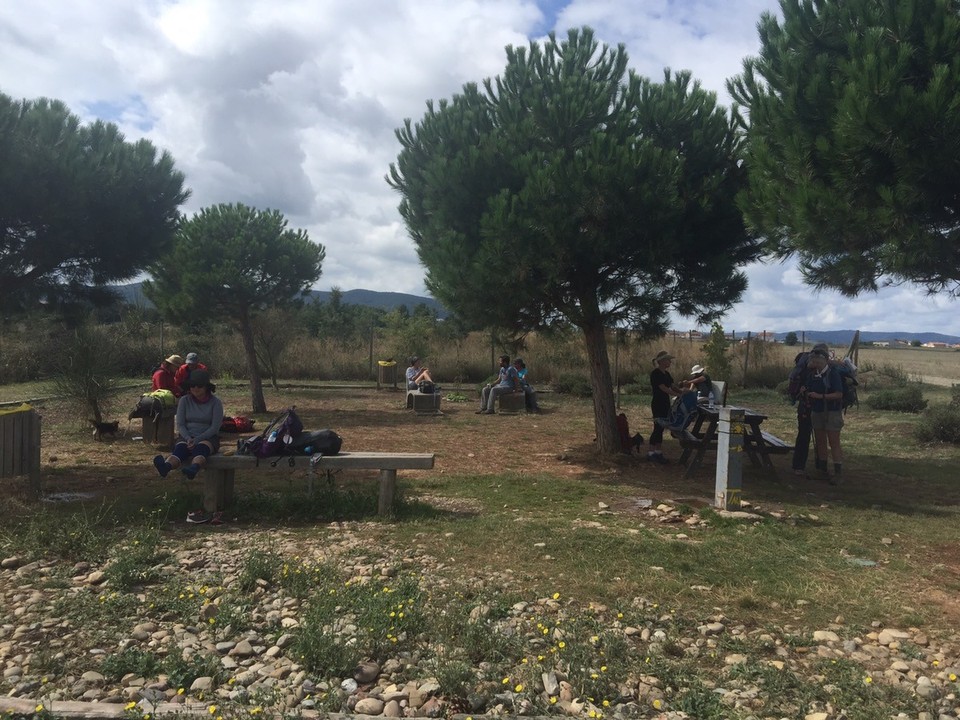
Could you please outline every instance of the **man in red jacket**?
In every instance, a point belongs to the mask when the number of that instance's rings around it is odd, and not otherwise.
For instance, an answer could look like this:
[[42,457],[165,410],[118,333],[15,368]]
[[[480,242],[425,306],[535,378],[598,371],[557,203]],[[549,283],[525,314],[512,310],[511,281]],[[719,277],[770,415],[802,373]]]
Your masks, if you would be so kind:
[[176,374],[183,363],[182,358],[178,355],[174,354],[161,361],[160,368],[153,373],[151,391],[155,391],[163,389],[170,390],[177,398],[183,393],[179,385],[176,381]]
[[181,386],[189,378],[192,371],[199,370],[207,370],[207,367],[199,361],[197,353],[193,352],[187,354],[184,362],[177,370],[175,378],[175,383],[179,391]]

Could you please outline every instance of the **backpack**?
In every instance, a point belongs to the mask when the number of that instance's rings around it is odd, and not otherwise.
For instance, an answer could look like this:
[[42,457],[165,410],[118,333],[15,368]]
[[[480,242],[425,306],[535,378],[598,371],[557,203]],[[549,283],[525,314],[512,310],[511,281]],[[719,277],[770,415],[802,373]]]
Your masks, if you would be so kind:
[[666,420],[665,428],[672,431],[680,431],[685,429],[694,419],[697,413],[698,403],[698,397],[696,392],[689,391],[683,393],[675,399],[672,405],[669,416]]
[[150,418],[157,420],[162,415],[165,410],[175,408],[177,403],[177,399],[170,390],[162,389],[141,395],[135,407],[128,415],[128,420],[135,418]]
[[253,431],[255,422],[244,416],[225,416],[221,424],[220,432],[225,433],[240,433]]
[[643,436],[638,432],[631,436],[630,433],[627,419],[624,413],[617,414],[616,423],[621,446],[621,452],[625,454],[632,455],[635,448],[639,451],[644,442]]
[[292,454],[313,455],[335,455],[339,453],[342,446],[342,438],[333,430],[326,429],[315,431],[302,431],[286,449]]
[[624,413],[619,413],[616,418],[616,423],[621,445],[621,452],[625,454],[632,454],[632,449],[633,445],[629,430],[628,420]]
[[420,381],[418,384],[418,388],[421,393],[426,394],[433,394],[435,391],[435,387],[433,382],[427,381]]
[[[841,379],[843,395],[841,402],[841,411],[846,412],[849,407],[859,404],[857,387],[858,383],[856,375],[857,368],[849,357],[842,360],[829,360],[831,366],[837,369]],[[794,359],[795,366],[789,374],[787,392],[793,404],[800,398],[800,393],[805,381],[805,373],[810,352],[800,352]]]
[[237,454],[246,455],[254,455],[261,458],[284,454],[287,446],[292,444],[295,438],[303,432],[303,425],[295,412],[294,407],[290,407],[273,419],[259,435],[239,440],[237,444]]
[[858,383],[856,376],[857,369],[850,358],[845,358],[842,362],[833,364],[837,367],[842,382],[843,394],[841,405],[841,411],[846,412],[849,407],[859,404],[857,387]]

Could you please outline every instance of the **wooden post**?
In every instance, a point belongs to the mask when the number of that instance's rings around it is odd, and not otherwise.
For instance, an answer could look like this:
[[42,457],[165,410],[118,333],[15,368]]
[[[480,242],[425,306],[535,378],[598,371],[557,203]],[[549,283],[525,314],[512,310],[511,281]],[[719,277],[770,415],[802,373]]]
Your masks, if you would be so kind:
[[744,361],[744,368],[743,372],[744,376],[744,385],[746,385],[747,374],[748,370],[750,351],[751,331],[748,330],[746,338],[746,349]]
[[801,331],[801,350],[805,352],[805,331]]
[[378,515],[382,518],[388,518],[393,516],[394,512],[394,500],[396,484],[397,471],[394,469],[381,469],[378,501]]
[[619,358],[620,336],[620,330],[616,327],[614,333],[615,341],[615,376],[616,398],[616,407],[619,411],[621,407],[620,399],[621,395],[621,388],[619,374]]
[[715,508],[735,511],[741,506],[743,441],[743,424],[745,412],[742,408],[721,407],[718,426],[716,478],[715,483]]

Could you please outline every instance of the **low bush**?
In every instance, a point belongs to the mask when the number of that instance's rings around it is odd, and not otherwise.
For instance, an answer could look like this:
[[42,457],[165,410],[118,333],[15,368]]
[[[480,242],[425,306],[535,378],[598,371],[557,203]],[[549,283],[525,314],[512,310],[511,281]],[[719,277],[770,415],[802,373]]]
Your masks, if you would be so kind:
[[922,412],[927,406],[927,401],[923,398],[920,384],[908,384],[900,387],[874,391],[867,396],[865,403],[872,409],[898,412],[915,413]]
[[582,398],[592,396],[592,387],[588,378],[582,374],[572,373],[563,373],[553,382],[553,391],[559,394],[568,394]]
[[960,443],[960,405],[951,403],[952,404],[939,404],[932,406],[924,412],[915,430],[916,436],[921,442],[939,442]]

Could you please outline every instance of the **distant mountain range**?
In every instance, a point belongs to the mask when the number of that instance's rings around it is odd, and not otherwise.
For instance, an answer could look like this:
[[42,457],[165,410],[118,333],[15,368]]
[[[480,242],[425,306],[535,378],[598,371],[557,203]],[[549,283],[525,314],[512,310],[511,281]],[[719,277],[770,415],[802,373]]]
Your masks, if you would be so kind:
[[[933,342],[944,342],[950,344],[960,343],[960,337],[933,332],[883,331],[861,331],[860,342],[894,342],[898,340],[909,342],[916,340],[922,343]],[[807,344],[819,342],[825,342],[832,346],[849,345],[853,338],[855,330],[832,330],[828,331],[812,330],[795,330],[798,341],[802,336]],[[787,336],[787,332],[773,333],[776,340],[781,341]]]
[[[403,293],[373,291],[362,289],[342,291],[342,300],[344,304],[357,305],[381,308],[388,311],[393,310],[403,305],[410,311],[422,304],[437,312],[439,318],[445,318],[450,314],[439,302],[432,298]],[[153,304],[142,294],[141,282],[117,286],[115,288],[126,302],[148,308],[152,308]],[[312,290],[307,297],[311,300],[322,302],[330,301],[331,291]]]
[[[436,312],[440,318],[446,318],[450,314],[439,302],[432,298],[403,293],[374,291],[362,289],[342,291],[342,303],[380,308],[389,311],[404,305],[411,311],[422,303]],[[919,332],[897,331],[883,332],[861,331],[861,342],[892,342],[899,340],[910,342],[916,340],[922,343],[931,342],[960,343],[960,337],[933,332]],[[855,330],[794,330],[799,340],[802,336],[807,343],[824,342],[834,346],[849,345],[854,335]],[[143,295],[140,282],[115,287],[126,302],[152,308],[152,303]],[[312,290],[308,296],[318,302],[328,302],[331,295],[330,291]],[[777,341],[783,341],[789,332],[777,332],[772,334]],[[738,332],[737,337],[743,337],[746,333]]]

